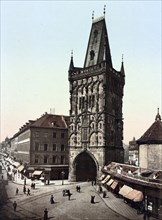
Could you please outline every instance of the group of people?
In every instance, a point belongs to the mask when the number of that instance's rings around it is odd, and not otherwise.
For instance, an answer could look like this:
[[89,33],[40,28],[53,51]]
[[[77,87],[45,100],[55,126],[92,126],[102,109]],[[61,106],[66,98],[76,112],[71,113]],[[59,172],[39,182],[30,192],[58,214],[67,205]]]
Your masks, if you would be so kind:
[[27,191],[27,196],[30,195],[30,189],[28,188],[27,190],[24,184],[23,191],[23,192],[25,195]]
[[76,191],[79,192],[80,192],[81,188],[81,187],[77,185],[76,187]]

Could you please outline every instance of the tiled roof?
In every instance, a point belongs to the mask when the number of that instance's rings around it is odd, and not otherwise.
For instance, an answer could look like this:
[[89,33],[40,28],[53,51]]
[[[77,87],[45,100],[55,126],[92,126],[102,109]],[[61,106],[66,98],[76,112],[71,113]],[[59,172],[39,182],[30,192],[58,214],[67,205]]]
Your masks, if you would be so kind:
[[45,113],[45,114],[34,122],[31,126],[32,127],[37,127],[52,128],[66,128],[64,129],[68,128],[69,121],[69,117],[68,116],[56,115]]
[[162,144],[162,123],[161,118],[159,114],[159,112],[156,117],[155,121],[151,126],[137,141],[138,144]]
[[46,113],[39,118],[35,120],[31,120],[22,126],[16,134],[15,133],[11,139],[11,140],[18,136],[18,135],[22,133],[31,127],[35,127],[50,128],[54,128],[67,129],[69,124],[69,120],[70,120],[69,116],[57,115],[55,115]]

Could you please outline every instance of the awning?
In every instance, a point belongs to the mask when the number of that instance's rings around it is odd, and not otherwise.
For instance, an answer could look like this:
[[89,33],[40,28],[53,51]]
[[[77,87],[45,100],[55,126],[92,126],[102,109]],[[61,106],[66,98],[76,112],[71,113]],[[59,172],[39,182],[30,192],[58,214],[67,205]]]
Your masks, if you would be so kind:
[[99,181],[100,179],[100,181],[104,179],[105,175],[106,174],[102,174],[98,179]]
[[32,174],[34,177],[34,175],[38,175],[38,176],[42,174],[44,172],[42,171],[35,170]]
[[119,194],[125,197],[125,195],[126,195],[134,189],[126,185],[125,185],[120,189]]
[[139,202],[143,200],[143,193],[140,191],[134,189],[126,195],[124,197],[129,199],[135,202]]
[[24,170],[24,166],[22,165],[21,164],[18,168],[18,171],[21,172]]
[[107,175],[104,180],[101,181],[102,184],[104,184],[110,179],[110,175]]
[[112,179],[110,179],[107,183],[108,187],[109,186],[115,181]]
[[118,183],[119,182],[115,181],[110,185],[112,186],[110,186],[113,190],[117,187]]
[[12,165],[17,168],[18,166],[19,168],[20,164],[19,162],[13,162],[13,164]]

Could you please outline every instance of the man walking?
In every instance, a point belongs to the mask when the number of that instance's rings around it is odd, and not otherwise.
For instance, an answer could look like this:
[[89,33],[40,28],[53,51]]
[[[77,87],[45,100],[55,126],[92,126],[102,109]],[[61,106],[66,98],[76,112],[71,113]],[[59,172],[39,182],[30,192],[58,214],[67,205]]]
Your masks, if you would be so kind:
[[14,201],[13,204],[14,211],[16,211],[17,205],[16,201]]

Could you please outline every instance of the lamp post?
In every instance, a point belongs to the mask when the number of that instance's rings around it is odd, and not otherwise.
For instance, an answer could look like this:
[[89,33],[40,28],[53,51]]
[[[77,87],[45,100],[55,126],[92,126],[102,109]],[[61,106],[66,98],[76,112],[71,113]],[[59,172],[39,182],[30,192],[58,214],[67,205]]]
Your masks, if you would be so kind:
[[64,185],[64,180],[65,172],[63,171],[61,172],[62,180],[62,185]]

